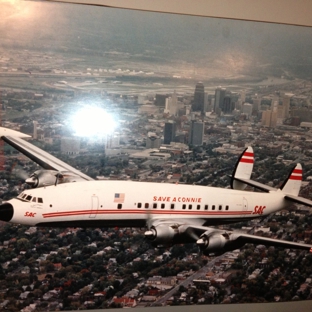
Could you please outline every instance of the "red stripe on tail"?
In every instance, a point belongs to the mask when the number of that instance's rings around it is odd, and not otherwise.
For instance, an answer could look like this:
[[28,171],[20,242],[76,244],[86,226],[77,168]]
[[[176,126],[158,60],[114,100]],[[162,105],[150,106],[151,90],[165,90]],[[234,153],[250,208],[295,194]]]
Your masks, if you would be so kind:
[[249,152],[245,152],[243,155],[243,156],[254,157],[254,153]]
[[242,158],[241,157],[240,162],[247,163],[254,163],[254,160],[252,159]]

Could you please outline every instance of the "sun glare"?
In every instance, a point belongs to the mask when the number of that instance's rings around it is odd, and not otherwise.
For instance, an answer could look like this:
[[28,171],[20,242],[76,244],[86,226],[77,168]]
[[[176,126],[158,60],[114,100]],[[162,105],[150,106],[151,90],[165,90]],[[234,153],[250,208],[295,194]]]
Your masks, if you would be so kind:
[[77,112],[71,119],[71,126],[77,136],[86,137],[103,137],[113,132],[116,128],[117,124],[113,116],[103,109],[98,107],[85,107]]

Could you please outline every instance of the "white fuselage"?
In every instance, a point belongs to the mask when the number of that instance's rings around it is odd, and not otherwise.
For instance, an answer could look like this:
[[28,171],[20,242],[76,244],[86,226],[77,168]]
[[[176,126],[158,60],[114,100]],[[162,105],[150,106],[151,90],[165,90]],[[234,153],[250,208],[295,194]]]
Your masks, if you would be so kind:
[[70,183],[27,190],[14,199],[8,201],[14,208],[13,218],[8,222],[41,226],[128,226],[139,227],[144,226],[148,218],[179,220],[187,219],[202,225],[208,225],[230,223],[266,215],[279,210],[287,206],[287,202],[284,198],[284,194],[280,190],[267,193],[259,193],[202,186],[124,181],[89,181],[83,182]]

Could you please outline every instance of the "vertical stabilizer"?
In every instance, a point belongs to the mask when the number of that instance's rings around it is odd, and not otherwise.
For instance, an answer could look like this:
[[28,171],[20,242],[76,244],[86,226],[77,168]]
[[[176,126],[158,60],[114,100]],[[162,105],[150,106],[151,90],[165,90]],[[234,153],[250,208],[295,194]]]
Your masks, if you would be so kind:
[[254,153],[252,147],[247,147],[244,151],[239,158],[232,175],[231,184],[231,188],[233,189],[242,190],[246,188],[247,184],[243,183],[234,179],[236,178],[249,180],[250,179],[253,168],[254,162]]
[[302,179],[302,167],[300,163],[298,163],[292,170],[289,175],[285,182],[283,184],[281,188],[281,189],[285,194],[297,196],[299,193],[301,185]]

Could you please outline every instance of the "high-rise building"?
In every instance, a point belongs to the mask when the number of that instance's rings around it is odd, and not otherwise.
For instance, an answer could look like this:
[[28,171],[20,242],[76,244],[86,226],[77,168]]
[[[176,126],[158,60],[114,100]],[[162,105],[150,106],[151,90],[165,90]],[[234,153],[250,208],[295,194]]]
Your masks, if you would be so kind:
[[110,134],[105,137],[104,138],[104,145],[105,149],[112,149],[120,146],[120,134],[118,133],[113,133],[115,134]]
[[38,122],[37,121],[33,121],[33,139],[38,139],[38,135],[37,130]]
[[148,135],[146,141],[146,148],[159,148],[161,144],[161,140],[159,136],[158,136],[154,133],[148,133]]
[[204,86],[202,82],[198,82],[196,85],[194,95],[194,100],[192,106],[192,111],[199,111],[203,113],[204,112],[205,96]]
[[170,115],[176,116],[177,115],[179,106],[178,105],[178,100],[175,90],[174,93],[171,97],[166,98],[165,104],[165,108],[164,112]]
[[232,98],[229,96],[225,96],[223,101],[223,105],[222,109],[223,113],[228,114],[232,113],[232,112],[234,109],[234,103],[232,102]]
[[166,100],[168,97],[168,95],[158,94],[156,94],[154,104],[155,106],[164,107],[165,107],[166,101]]
[[169,144],[173,141],[174,141],[175,136],[176,132],[176,123],[174,121],[170,121],[165,123],[164,132],[164,144]]
[[249,103],[244,103],[243,106],[242,113],[246,115],[248,118],[252,115],[253,105]]
[[242,90],[240,94],[240,98],[243,104],[246,100],[246,91],[244,90]]
[[203,144],[204,128],[204,123],[193,120],[191,123],[189,134],[189,144],[195,146],[199,146]]
[[277,111],[275,110],[265,110],[267,111],[263,111],[262,116],[262,125],[272,128],[276,127],[277,123]]
[[220,109],[221,111],[223,110],[224,96],[225,98],[226,89],[224,88],[218,87],[215,91],[215,101],[214,110],[217,114]]
[[252,113],[255,117],[257,115],[260,110],[261,106],[261,96],[260,98],[257,94],[253,99],[253,108]]
[[289,118],[290,114],[289,115],[290,105],[290,96],[289,96],[285,94],[283,96],[283,101],[282,99],[283,105],[283,118]]

